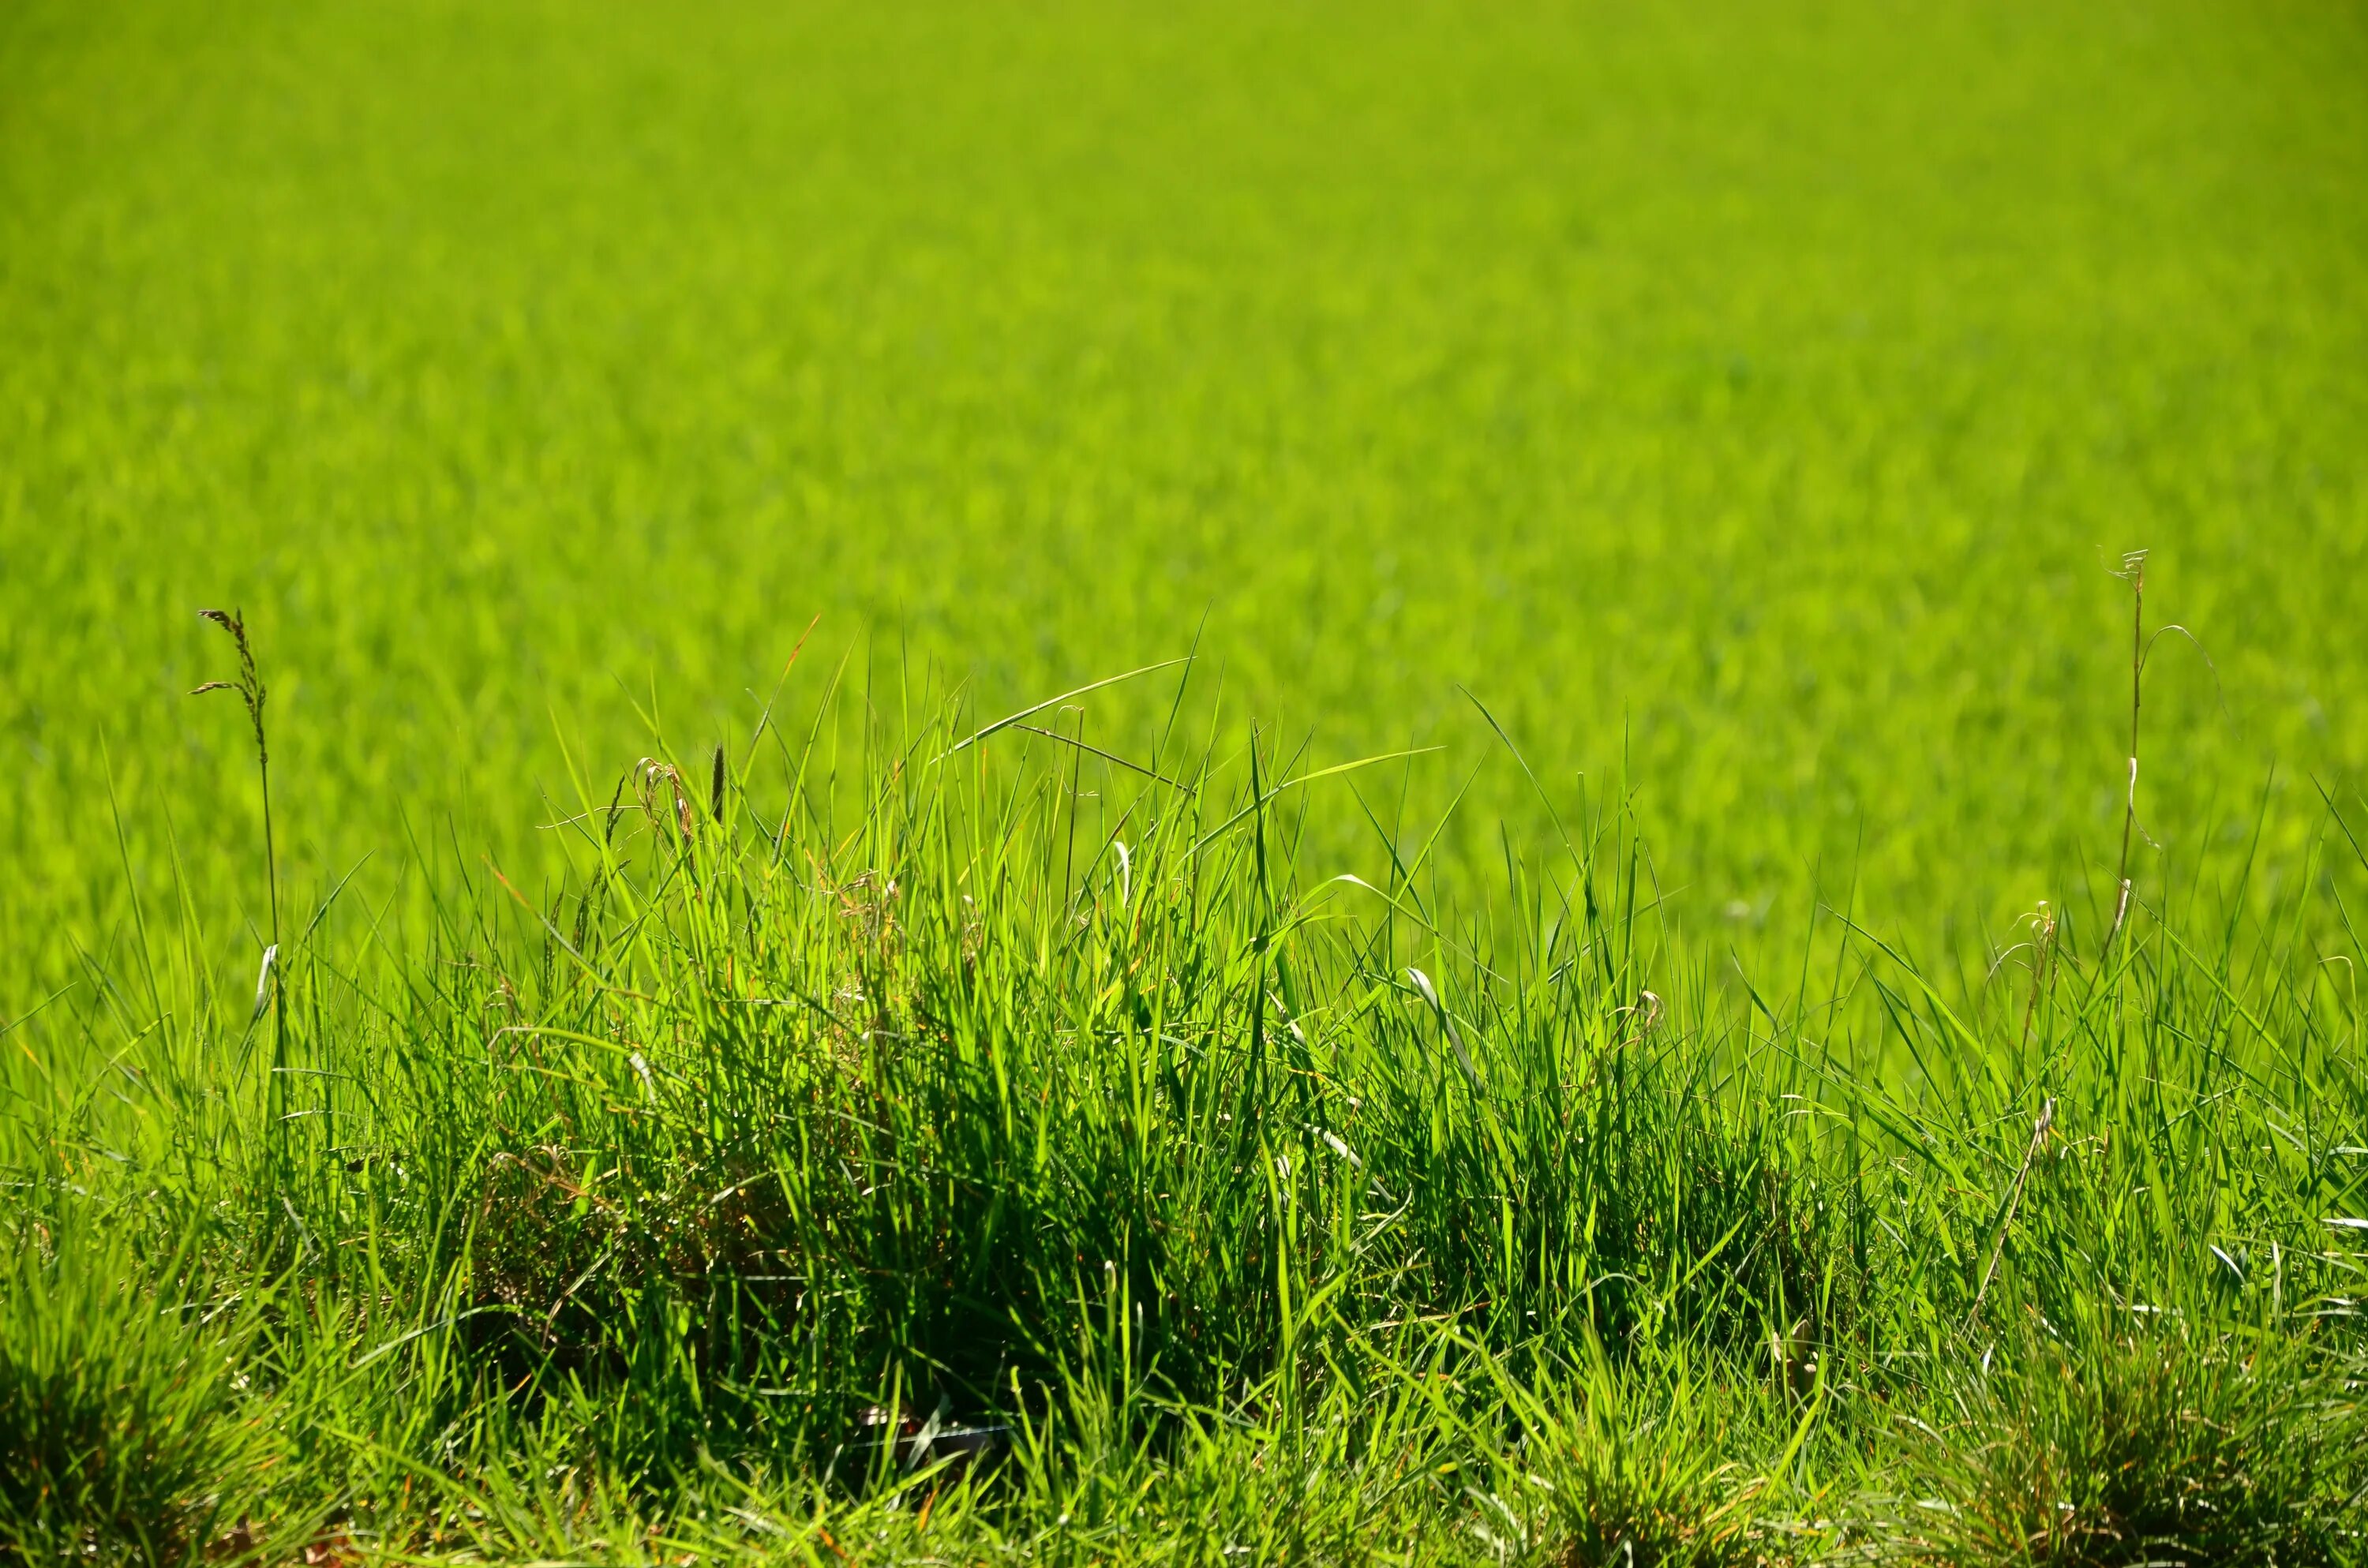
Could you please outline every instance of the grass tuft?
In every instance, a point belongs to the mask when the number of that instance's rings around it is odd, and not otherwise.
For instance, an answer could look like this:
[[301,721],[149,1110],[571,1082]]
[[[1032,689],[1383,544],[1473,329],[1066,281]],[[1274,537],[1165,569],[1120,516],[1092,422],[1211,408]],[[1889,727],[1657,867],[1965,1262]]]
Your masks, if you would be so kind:
[[2042,1564],[2075,1568],[2251,1562],[2305,1568],[2357,1561],[2368,1476],[2368,1413],[2356,1386],[2304,1345],[2218,1338],[2203,1341],[2140,1331],[2101,1335],[2078,1349],[2044,1338],[2009,1366],[1966,1381],[1957,1395],[1961,1415],[1926,1451],[1951,1507],[1931,1543],[1941,1560],[1965,1564]]
[[144,1262],[120,1240],[77,1223],[46,1235],[17,1234],[0,1287],[0,1557],[28,1564],[68,1561],[194,1562],[218,1551],[262,1499],[271,1465],[285,1455],[250,1386],[256,1374],[256,1321],[234,1301],[210,1301],[199,1281],[176,1267]]

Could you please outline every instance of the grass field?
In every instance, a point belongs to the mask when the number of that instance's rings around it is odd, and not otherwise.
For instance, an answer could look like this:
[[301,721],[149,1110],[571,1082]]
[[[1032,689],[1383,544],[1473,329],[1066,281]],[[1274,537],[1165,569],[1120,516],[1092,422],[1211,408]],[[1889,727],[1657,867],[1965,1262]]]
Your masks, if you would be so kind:
[[[1087,6],[18,4],[0,19],[0,1560],[991,1561],[2368,1562],[2368,1089],[2356,923],[2368,892],[2368,18],[2341,6]],[[249,712],[222,609],[240,609],[268,692],[268,812]],[[2132,791],[2133,630],[2146,659]]]

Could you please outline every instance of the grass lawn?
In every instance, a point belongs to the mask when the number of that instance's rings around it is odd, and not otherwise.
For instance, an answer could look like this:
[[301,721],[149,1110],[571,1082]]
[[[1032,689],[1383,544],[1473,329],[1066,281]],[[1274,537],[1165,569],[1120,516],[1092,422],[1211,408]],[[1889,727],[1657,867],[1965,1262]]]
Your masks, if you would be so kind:
[[2368,1017],[2355,990],[2368,872],[2368,20],[2340,6],[1270,6],[17,3],[0,20],[0,1560],[1046,1561],[2367,1562]]

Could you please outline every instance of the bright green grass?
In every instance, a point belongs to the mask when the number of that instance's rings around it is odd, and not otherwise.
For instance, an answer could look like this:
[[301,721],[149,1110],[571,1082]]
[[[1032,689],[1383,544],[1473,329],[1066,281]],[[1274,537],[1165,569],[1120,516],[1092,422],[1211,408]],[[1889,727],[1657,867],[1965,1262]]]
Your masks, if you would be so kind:
[[[1315,10],[714,7],[691,19],[631,7],[28,6],[0,20],[0,706],[13,752],[0,926],[12,974],[65,979],[63,937],[99,944],[121,908],[99,740],[111,744],[138,867],[158,873],[165,805],[208,911],[233,909],[254,824],[220,717],[178,699],[207,668],[196,607],[244,604],[278,672],[286,836],[300,878],[395,856],[397,815],[531,867],[564,736],[605,770],[647,749],[630,703],[653,688],[685,744],[746,720],[814,613],[818,647],[970,678],[992,711],[1201,643],[1239,714],[1312,734],[1326,758],[1444,741],[1417,788],[1441,801],[1486,737],[1455,684],[1478,691],[1555,782],[1632,783],[1679,920],[1713,929],[1732,902],[1795,930],[1819,888],[1922,932],[1987,926],[2072,888],[2118,827],[2123,606],[2102,569],[2149,546],[2160,615],[2196,629],[2226,689],[2180,645],[2157,666],[2149,826],[2176,858],[2249,805],[2276,761],[2298,807],[2368,768],[2357,631],[2367,523],[2368,31],[2348,12],[2222,6],[1601,11],[1430,6],[1385,17]],[[1456,851],[1492,863],[1498,819],[1541,827],[1513,778],[1480,779]],[[1113,701],[1093,722],[1131,737],[1145,710]],[[2289,859],[2313,818],[2296,809],[2273,824]]]
[[[2362,831],[2368,594],[2368,26],[2338,7],[1175,8],[68,6],[0,11],[0,714],[12,763],[0,824],[0,1550],[299,1548],[324,1518],[373,1550],[518,1557],[1053,1558],[1714,1561],[1912,1549],[1962,1563],[2359,1560],[2368,1446],[2357,1320],[2368,1117],[2354,927],[2368,870],[2317,787]],[[284,922],[279,1006],[249,1017],[270,915],[251,749],[234,698],[181,693],[232,668],[210,605],[244,606],[265,663]],[[866,1469],[867,1404],[1014,1426],[1000,1469],[929,1493]],[[2109,945],[2129,724],[2129,593],[2107,570],[2146,547],[2148,621],[2183,623],[2148,669],[2135,920]],[[961,734],[1055,691],[1198,650],[1040,722],[1168,774],[1158,785],[1017,730],[949,755]],[[2064,918],[2047,960],[2006,953],[2042,899]],[[689,835],[668,785],[615,792],[644,755],[681,766]],[[708,747],[729,744],[725,825],[709,820]]]

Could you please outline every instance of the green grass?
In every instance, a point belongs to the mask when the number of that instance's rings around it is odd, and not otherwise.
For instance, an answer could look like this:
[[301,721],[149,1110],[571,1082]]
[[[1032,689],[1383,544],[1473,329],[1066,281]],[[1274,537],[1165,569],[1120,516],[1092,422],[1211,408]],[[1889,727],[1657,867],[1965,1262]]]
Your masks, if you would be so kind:
[[[2361,572],[2368,542],[2368,28],[2343,9],[2235,6],[1055,8],[27,4],[0,14],[0,718],[12,762],[0,863],[0,1555],[866,1560],[2362,1562],[2368,1467],[2361,1291],[2368,1113],[2354,912],[2368,894]],[[269,690],[270,832],[237,699],[183,693],[238,670],[208,607],[243,608]],[[2147,549],[2147,663],[2132,917],[2120,928],[2134,550]],[[940,1467],[887,1435],[930,1423],[995,1430],[990,1462]]]

